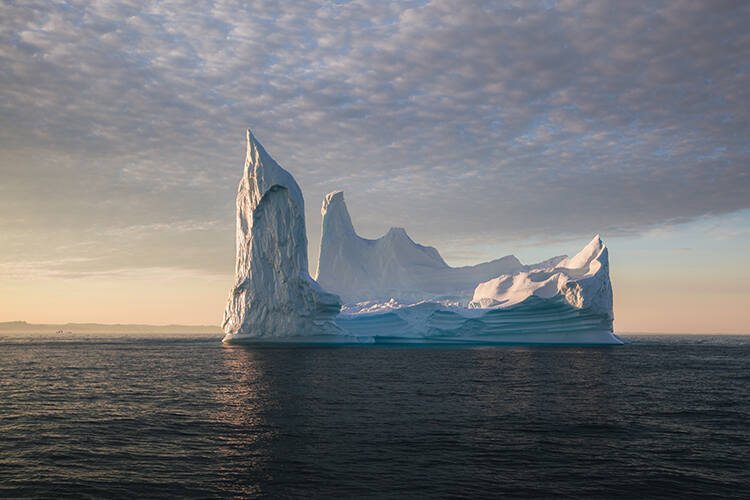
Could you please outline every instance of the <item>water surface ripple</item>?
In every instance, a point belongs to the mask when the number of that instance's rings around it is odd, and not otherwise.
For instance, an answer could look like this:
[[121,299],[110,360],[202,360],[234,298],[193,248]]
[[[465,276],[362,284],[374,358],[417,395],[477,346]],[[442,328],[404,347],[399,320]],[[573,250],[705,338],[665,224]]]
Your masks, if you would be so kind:
[[626,346],[593,348],[257,348],[226,346],[206,337],[172,338],[0,338],[0,497],[208,497],[253,496],[276,498],[385,497],[631,497],[717,498],[746,495],[750,488],[750,337],[649,337]]

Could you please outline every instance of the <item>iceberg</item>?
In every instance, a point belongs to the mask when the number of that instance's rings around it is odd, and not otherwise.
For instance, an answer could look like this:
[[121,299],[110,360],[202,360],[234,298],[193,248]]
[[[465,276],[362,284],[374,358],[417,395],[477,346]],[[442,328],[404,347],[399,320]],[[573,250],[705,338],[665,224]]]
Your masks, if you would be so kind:
[[391,228],[383,237],[372,240],[357,236],[341,190],[327,194],[320,209],[323,218],[320,253],[316,279],[324,288],[340,295],[344,303],[336,322],[344,331],[362,341],[396,343],[504,344],[619,344],[624,342],[613,334],[613,307],[607,248],[598,234],[575,257],[557,256],[536,264],[524,265],[513,255],[476,265],[454,268],[444,261],[437,249],[414,242],[402,228]]
[[532,296],[549,300],[559,297],[573,307],[579,309],[587,309],[613,320],[613,305],[612,288],[609,275],[608,251],[598,234],[573,258],[564,258],[554,266],[544,267],[502,275],[479,284],[475,290],[469,308],[506,308],[520,303]]
[[[404,228],[392,227],[383,237],[373,240],[362,238],[355,232],[344,198],[344,191],[335,191],[326,195],[321,208],[322,220],[322,235],[316,279],[324,288],[335,291],[347,303],[368,300],[420,300],[430,298],[453,298],[459,302],[467,302],[477,284],[503,274],[526,269],[515,256],[509,255],[487,262],[472,266],[450,267],[434,247],[420,245],[410,238]],[[565,257],[559,256],[544,263],[555,264]]]
[[305,337],[341,333],[334,320],[341,306],[338,296],[326,292],[309,276],[303,195],[300,188],[292,176],[274,161],[248,129],[247,134],[247,150],[243,176],[239,184],[236,202],[236,254],[235,279],[224,314],[222,325],[226,342],[244,339],[263,339]]
[[625,343],[613,333],[612,288],[609,277],[608,250],[598,235],[575,257],[558,256],[533,265],[523,265],[513,254],[474,266],[450,267],[435,248],[414,243],[403,228],[391,228],[383,237],[372,240],[360,237],[355,230],[341,191],[330,192],[324,199],[321,212],[323,217],[321,243],[316,279],[309,276],[303,194],[293,177],[272,159],[248,129],[246,162],[237,197],[237,254],[235,278],[223,318],[224,343],[351,344],[441,344],[486,345],[509,344],[603,345]]

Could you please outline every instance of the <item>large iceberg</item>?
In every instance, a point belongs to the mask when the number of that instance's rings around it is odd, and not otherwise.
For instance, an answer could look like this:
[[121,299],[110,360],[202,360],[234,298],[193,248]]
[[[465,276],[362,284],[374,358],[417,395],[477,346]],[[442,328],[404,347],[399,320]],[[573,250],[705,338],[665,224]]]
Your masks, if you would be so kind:
[[332,320],[340,310],[340,301],[336,295],[325,292],[308,274],[307,242],[302,192],[293,177],[270,157],[248,128],[246,158],[243,175],[238,187],[236,221],[236,254],[235,281],[225,310],[222,327],[226,335],[224,341],[284,338],[306,336],[327,335],[341,332]]
[[537,264],[525,265],[511,255],[478,265],[455,268],[448,265],[435,248],[414,243],[403,228],[393,228],[382,238],[371,240],[357,236],[340,190],[326,196],[322,206],[323,226],[316,281],[308,275],[303,196],[294,178],[271,158],[248,130],[246,167],[237,194],[237,256],[235,281],[224,315],[225,342],[261,342],[307,344],[394,343],[449,344],[619,344],[624,342],[613,334],[612,294],[607,249],[598,235],[575,257],[558,256]]

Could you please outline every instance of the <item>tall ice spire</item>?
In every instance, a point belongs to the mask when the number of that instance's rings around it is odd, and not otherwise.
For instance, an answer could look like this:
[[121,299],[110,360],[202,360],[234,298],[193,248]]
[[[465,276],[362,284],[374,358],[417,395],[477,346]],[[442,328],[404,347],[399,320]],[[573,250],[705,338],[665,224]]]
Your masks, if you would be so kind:
[[293,177],[271,157],[248,129],[246,158],[243,176],[239,184],[237,196],[235,281],[225,311],[222,326],[226,334],[225,341],[236,341],[244,339],[317,335],[339,332],[332,319],[341,310],[338,296],[326,292],[308,275],[307,243],[302,192]]

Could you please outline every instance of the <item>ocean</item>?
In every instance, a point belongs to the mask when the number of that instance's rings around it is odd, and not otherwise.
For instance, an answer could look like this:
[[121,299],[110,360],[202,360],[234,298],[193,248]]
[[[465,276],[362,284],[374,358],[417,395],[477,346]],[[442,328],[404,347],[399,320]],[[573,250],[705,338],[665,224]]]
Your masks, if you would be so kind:
[[283,498],[487,498],[502,497],[577,498],[715,498],[750,497],[750,336],[627,336],[630,345],[607,347],[426,347],[257,348],[221,345],[217,338],[187,335],[183,337],[0,337],[0,496],[45,498],[246,497]]

